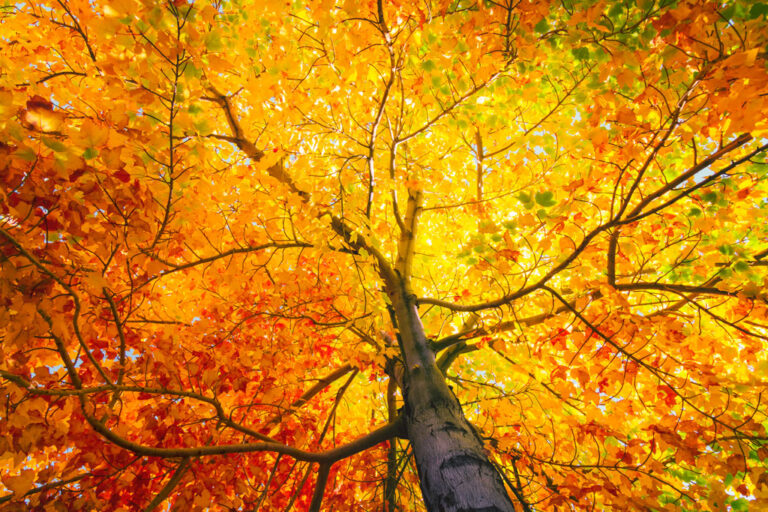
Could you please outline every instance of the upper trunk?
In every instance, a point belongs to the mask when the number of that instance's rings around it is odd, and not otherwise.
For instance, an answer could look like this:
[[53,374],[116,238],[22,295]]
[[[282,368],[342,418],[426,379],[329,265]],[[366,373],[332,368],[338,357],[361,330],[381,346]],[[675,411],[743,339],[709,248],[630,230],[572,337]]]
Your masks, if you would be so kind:
[[515,507],[505,489],[501,476],[489,460],[481,440],[464,415],[461,406],[436,365],[434,354],[428,345],[416,306],[401,282],[398,290],[390,292],[405,358],[406,378],[404,391],[405,409],[404,417],[408,438],[412,446],[420,480],[420,485],[427,510],[431,512],[513,512]]

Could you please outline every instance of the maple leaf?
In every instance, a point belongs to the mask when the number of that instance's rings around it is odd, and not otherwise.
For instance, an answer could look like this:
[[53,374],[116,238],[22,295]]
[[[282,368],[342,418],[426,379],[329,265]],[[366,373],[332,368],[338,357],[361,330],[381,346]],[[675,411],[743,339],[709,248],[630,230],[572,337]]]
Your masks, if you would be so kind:
[[22,118],[26,125],[31,129],[47,133],[56,132],[64,122],[65,114],[61,112],[54,111],[52,102],[36,94],[26,102],[26,108],[22,114]]

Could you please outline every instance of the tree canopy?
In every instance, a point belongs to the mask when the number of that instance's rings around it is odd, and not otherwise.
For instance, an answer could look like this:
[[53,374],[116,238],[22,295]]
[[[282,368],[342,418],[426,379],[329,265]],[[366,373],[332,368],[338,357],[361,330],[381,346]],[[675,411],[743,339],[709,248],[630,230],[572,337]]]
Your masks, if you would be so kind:
[[768,116],[768,4],[748,1],[668,0],[613,1],[573,0],[288,0],[284,1],[6,0],[0,7],[0,470],[2,510],[448,511],[472,504],[485,510],[763,510],[768,508],[768,409],[762,396],[768,384]]

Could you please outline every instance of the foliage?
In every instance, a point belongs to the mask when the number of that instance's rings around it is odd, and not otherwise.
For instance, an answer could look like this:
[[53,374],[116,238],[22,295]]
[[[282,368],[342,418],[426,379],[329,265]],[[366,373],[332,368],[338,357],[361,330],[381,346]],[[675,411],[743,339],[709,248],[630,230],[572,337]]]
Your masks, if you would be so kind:
[[5,510],[151,510],[165,502],[180,510],[307,510],[412,510],[423,510],[413,457],[398,420],[407,374],[387,291],[396,270],[415,299],[438,363],[517,501],[529,510],[758,510],[768,508],[768,417],[762,394],[768,382],[768,308],[766,303],[768,98],[766,3],[695,0],[587,1],[258,1],[46,0],[0,5],[0,411],[0,479],[8,491],[0,501]]

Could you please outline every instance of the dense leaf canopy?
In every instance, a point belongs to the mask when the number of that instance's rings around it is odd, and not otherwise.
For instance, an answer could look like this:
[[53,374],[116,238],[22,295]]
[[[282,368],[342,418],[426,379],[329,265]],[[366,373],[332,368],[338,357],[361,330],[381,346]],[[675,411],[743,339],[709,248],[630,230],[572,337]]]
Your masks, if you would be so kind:
[[768,164],[768,3],[693,0],[588,1],[482,0],[307,0],[263,1],[44,0],[0,3],[0,479],[7,490],[0,500],[2,510],[168,510],[424,510],[419,478],[401,414],[413,365],[409,366],[392,300],[396,282],[416,303],[431,350],[519,510],[763,510],[768,508],[768,409],[763,398],[768,376]]

